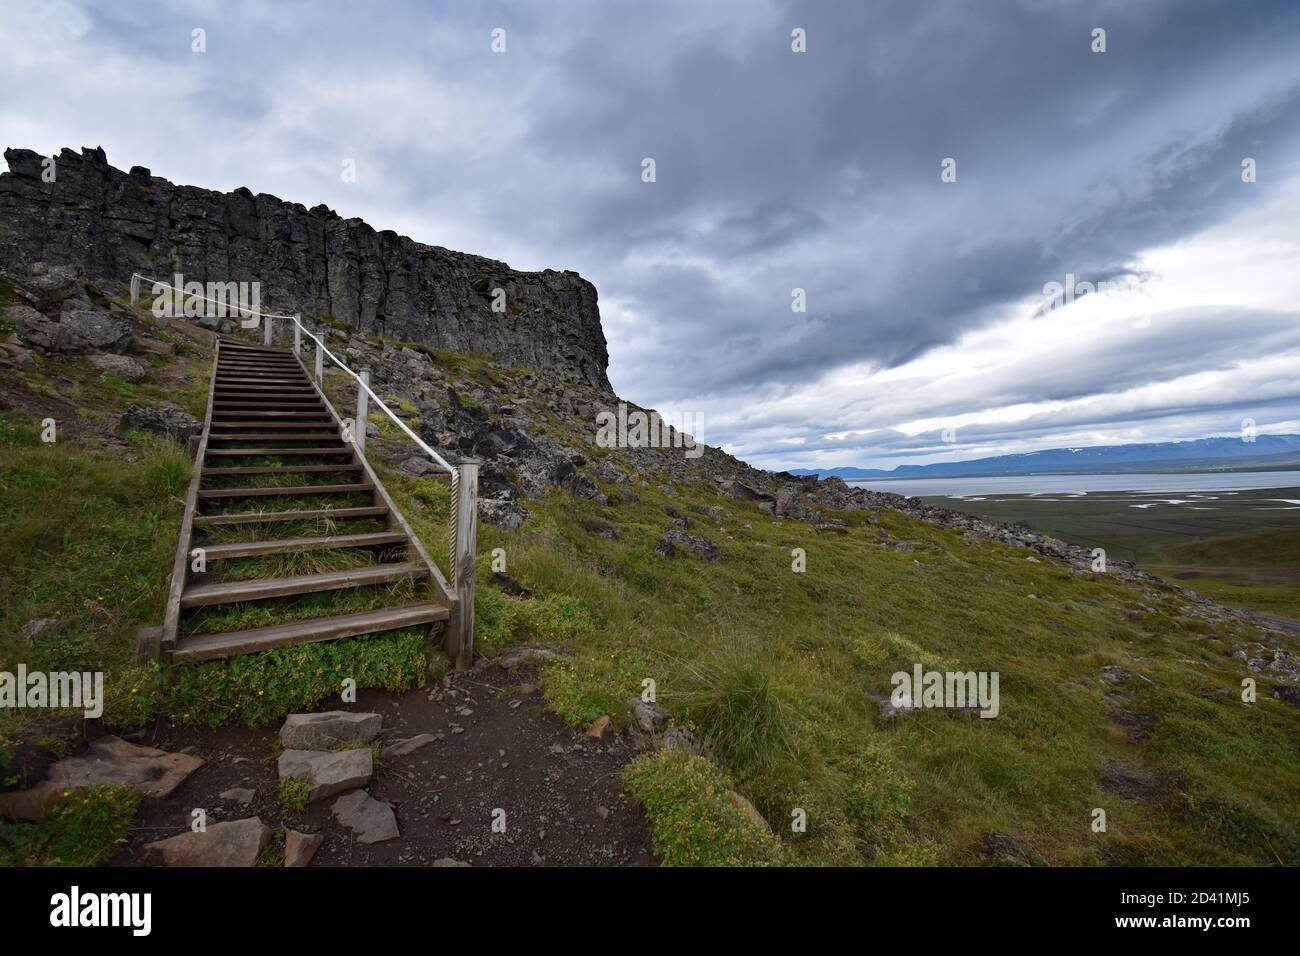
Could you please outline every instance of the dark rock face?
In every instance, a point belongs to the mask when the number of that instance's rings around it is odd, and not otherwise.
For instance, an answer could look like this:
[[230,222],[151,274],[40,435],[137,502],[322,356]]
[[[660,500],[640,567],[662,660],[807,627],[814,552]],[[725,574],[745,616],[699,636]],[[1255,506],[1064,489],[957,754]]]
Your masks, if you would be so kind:
[[[360,332],[462,352],[487,353],[502,362],[572,374],[579,382],[610,391],[606,370],[608,358],[594,286],[571,271],[518,272],[497,261],[419,243],[389,231],[379,232],[358,219],[344,220],[323,205],[311,208],[240,188],[228,194],[172,183],[136,166],[128,174],[108,165],[103,149],[64,150],[56,157],[54,182],[42,182],[43,158],[29,149],[6,149],[10,172],[0,175],[0,270],[26,275],[35,262],[68,267],[82,276],[125,288],[133,271],[165,280],[178,271],[190,282],[260,281],[264,310],[301,313],[306,319],[328,315]],[[505,290],[505,312],[492,311],[493,289]]]

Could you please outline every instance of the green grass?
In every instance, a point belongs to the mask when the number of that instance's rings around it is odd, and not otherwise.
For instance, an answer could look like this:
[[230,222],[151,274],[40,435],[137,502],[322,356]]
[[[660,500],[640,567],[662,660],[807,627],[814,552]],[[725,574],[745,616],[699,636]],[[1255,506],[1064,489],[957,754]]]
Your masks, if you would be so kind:
[[282,777],[279,782],[278,799],[281,805],[290,811],[300,813],[306,810],[312,789],[312,785],[308,780],[289,777]]
[[767,866],[781,863],[783,856],[781,844],[773,835],[738,811],[729,800],[730,785],[722,773],[706,758],[669,750],[643,756],[629,764],[623,775],[624,786],[643,806],[652,826],[654,851],[661,864],[669,866]]
[[[16,416],[0,416],[0,667],[11,670],[21,660],[29,669],[105,671],[109,721],[128,726],[147,711],[155,681],[152,671],[134,663],[135,630],[161,621],[190,462],[180,447],[143,436],[130,436],[138,460],[134,463],[67,443],[41,444],[34,421]],[[21,632],[29,621],[48,618],[57,622],[34,640]],[[0,711],[0,725],[24,721],[20,711]],[[16,734],[13,724],[4,736]]]
[[174,719],[181,723],[213,726],[238,721],[254,727],[268,726],[283,720],[286,713],[310,710],[327,697],[340,693],[353,681],[356,687],[379,687],[392,692],[403,692],[424,683],[429,669],[424,628],[408,629],[346,640],[304,644],[210,662],[178,666],[168,702]]
[[[635,502],[604,507],[555,492],[516,533],[480,523],[478,637],[489,649],[528,639],[566,646],[574,657],[545,667],[542,684],[551,706],[577,728],[603,713],[626,721],[628,700],[650,678],[672,718],[702,733],[738,789],[771,821],[788,821],[796,807],[808,812],[807,834],[780,834],[789,861],[804,863],[973,863],[986,832],[1014,835],[1051,863],[1267,864],[1300,858],[1300,763],[1289,749],[1300,715],[1271,697],[1264,678],[1256,708],[1215,690],[1240,687],[1241,667],[1229,657],[1232,642],[1254,638],[1251,630],[1229,622],[1212,629],[1190,616],[1172,590],[1149,594],[1105,575],[1080,575],[1014,547],[963,541],[957,532],[890,512],[838,514],[847,527],[842,535],[763,515],[752,505],[727,499],[700,484],[679,481],[671,498],[652,481]],[[926,668],[995,671],[1000,675],[1001,715],[993,720],[937,709],[884,719],[869,694],[889,697],[891,673],[920,661]],[[1146,742],[1133,742],[1113,719],[1100,671],[1113,663],[1143,675],[1122,707],[1155,717]],[[692,529],[722,549],[718,564],[655,555],[653,546],[670,523],[663,506],[691,516]],[[1100,784],[1109,760],[1143,768],[1165,783],[1150,794],[1124,796]],[[537,592],[531,601],[509,598],[486,584],[491,551],[504,547],[509,571]],[[583,627],[547,629],[529,623],[560,608]],[[1108,808],[1109,833],[1093,834],[1089,814],[1097,806]],[[615,525],[620,540],[611,541],[583,530],[594,520]],[[808,572],[791,572],[791,548],[807,550]]]
[[36,823],[0,823],[0,866],[94,866],[111,856],[118,844],[125,840],[142,795],[135,789],[94,785],[68,793]]

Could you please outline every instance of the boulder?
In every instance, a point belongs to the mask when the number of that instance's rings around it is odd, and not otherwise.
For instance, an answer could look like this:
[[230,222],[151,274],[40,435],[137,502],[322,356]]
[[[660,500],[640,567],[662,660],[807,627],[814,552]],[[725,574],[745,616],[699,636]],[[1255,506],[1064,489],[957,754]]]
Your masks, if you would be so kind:
[[336,818],[355,833],[358,842],[370,844],[398,838],[400,834],[391,804],[374,799],[364,790],[356,790],[345,795],[335,802],[331,809]]
[[131,787],[150,797],[166,797],[205,761],[189,754],[173,753],[133,744],[113,735],[92,742],[88,753],[63,759],[50,767],[46,780],[31,789],[0,794],[0,816],[28,820],[36,819],[57,802],[64,791],[101,784]]
[[286,749],[307,750],[324,750],[347,746],[368,745],[378,734],[383,723],[380,714],[342,711],[326,712],[288,715],[279,733],[281,743]]
[[668,713],[653,703],[644,700],[638,695],[633,695],[628,699],[635,719],[640,728],[647,733],[656,733],[667,723]]
[[405,474],[415,477],[422,477],[442,474],[444,470],[430,459],[416,456],[405,458],[398,466],[398,470]]
[[774,497],[770,494],[754,488],[738,479],[729,479],[722,482],[721,489],[731,495],[734,499],[755,501],[764,500],[770,501]]
[[799,502],[801,491],[798,485],[785,485],[778,490],[773,506],[773,513],[778,516],[787,516],[800,519],[805,512]]
[[192,437],[200,435],[202,431],[202,424],[193,416],[171,403],[165,403],[157,408],[135,404],[129,405],[124,411],[119,424],[119,432],[138,431],[154,434],[184,444]]
[[308,865],[323,842],[324,838],[322,834],[306,834],[293,830],[286,830],[284,867],[304,867]]
[[283,751],[278,760],[279,776],[306,780],[312,785],[308,802],[314,802],[368,785],[373,774],[373,755],[367,747],[349,750],[331,752],[292,750]]
[[91,306],[88,302],[70,300],[63,303],[49,348],[61,352],[82,352],[96,350],[116,351],[126,345],[131,336],[131,329],[127,323]]
[[94,367],[106,373],[112,374],[128,382],[138,382],[144,378],[147,370],[142,364],[135,359],[128,356],[115,354],[94,354],[89,357],[88,361]]
[[190,831],[167,839],[146,844],[146,850],[158,853],[166,866],[183,867],[251,867],[256,865],[258,856],[272,836],[272,828],[263,824],[257,817],[211,824],[202,832]]
[[670,557],[676,554],[678,548],[683,549],[695,556],[704,560],[715,562],[720,559],[720,552],[717,546],[710,541],[702,537],[677,530],[671,530],[664,533],[656,549],[658,553],[666,557]]

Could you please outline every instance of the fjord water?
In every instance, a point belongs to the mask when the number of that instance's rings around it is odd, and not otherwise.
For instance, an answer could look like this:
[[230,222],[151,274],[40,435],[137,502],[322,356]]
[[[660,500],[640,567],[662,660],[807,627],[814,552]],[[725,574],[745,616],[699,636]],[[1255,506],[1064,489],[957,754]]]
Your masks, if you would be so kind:
[[888,479],[864,479],[847,481],[852,486],[916,497],[964,497],[992,494],[1081,494],[1087,492],[1217,492],[1300,487],[1300,471],[1260,471],[1158,474],[1056,474],[950,478]]

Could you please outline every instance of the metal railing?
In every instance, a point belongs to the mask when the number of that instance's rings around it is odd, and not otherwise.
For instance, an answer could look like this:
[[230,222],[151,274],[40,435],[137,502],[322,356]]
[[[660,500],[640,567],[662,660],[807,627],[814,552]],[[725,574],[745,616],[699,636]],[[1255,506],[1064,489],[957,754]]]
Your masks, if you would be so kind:
[[300,314],[274,314],[248,308],[241,303],[211,298],[201,293],[189,291],[139,273],[132,273],[130,286],[132,306],[139,306],[141,281],[150,282],[156,295],[163,288],[179,293],[181,304],[190,299],[199,299],[257,320],[250,328],[263,327],[263,344],[272,346],[274,320],[293,322],[293,354],[301,361],[303,334],[314,343],[314,379],[323,396],[324,358],[328,357],[332,363],[358,383],[357,410],[350,436],[344,433],[344,440],[350,439],[358,454],[364,458],[369,399],[418,447],[451,477],[450,540],[451,597],[455,604],[445,647],[462,669],[472,663],[474,584],[474,559],[476,550],[478,461],[464,461],[454,467],[416,434],[372,389],[369,382],[369,370],[354,371],[328,349],[320,338],[304,325]]

